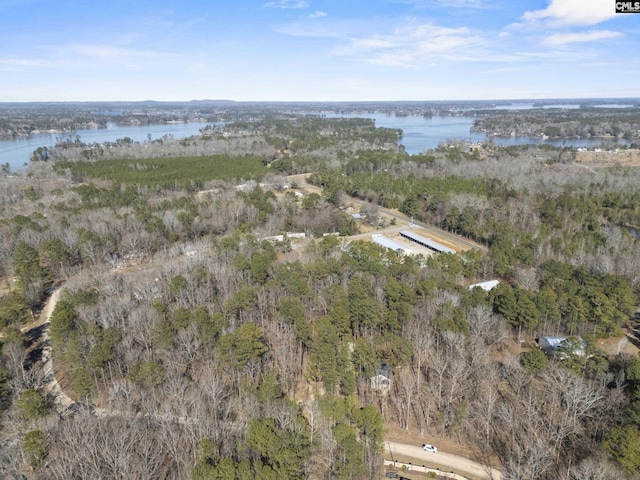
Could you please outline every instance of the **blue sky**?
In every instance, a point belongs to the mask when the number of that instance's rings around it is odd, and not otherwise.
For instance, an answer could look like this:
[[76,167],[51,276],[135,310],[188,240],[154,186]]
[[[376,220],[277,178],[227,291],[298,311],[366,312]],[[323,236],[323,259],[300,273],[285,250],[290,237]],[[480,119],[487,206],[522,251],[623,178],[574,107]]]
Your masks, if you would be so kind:
[[339,101],[618,97],[640,97],[640,14],[614,14],[614,0],[236,0],[183,1],[149,0],[72,1],[0,0],[0,101],[76,101],[224,99],[240,101]]

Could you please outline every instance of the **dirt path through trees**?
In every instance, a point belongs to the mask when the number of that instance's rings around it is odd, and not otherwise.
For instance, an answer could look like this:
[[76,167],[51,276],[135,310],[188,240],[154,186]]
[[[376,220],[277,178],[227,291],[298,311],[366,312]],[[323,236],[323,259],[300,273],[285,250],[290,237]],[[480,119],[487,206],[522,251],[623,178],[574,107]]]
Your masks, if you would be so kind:
[[51,316],[60,297],[62,288],[57,288],[48,299],[42,312],[38,323],[42,323],[42,336],[40,340],[42,345],[42,360],[45,383],[43,389],[45,393],[53,398],[55,404],[60,411],[67,409],[75,403],[63,390],[57,380],[53,368],[52,349],[50,344],[49,331]]

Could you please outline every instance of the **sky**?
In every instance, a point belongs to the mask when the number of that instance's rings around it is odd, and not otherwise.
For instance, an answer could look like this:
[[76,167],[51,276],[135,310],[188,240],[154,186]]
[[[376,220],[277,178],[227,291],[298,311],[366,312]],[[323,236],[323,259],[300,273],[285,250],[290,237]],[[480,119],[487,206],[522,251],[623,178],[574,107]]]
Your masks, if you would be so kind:
[[245,101],[399,101],[630,97],[640,97],[640,14],[614,14],[614,0],[401,0],[142,0],[76,1],[0,0],[0,102],[52,101],[182,101],[206,99]]

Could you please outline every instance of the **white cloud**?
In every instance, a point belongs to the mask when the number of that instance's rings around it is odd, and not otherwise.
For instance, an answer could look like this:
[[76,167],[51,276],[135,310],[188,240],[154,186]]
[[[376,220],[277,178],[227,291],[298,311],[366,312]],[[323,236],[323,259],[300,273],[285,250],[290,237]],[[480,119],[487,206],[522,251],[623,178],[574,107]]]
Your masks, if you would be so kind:
[[312,18],[319,18],[326,17],[328,14],[326,12],[317,10],[318,11],[316,11],[309,15]]
[[139,58],[158,58],[168,55],[163,53],[152,51],[129,49],[105,45],[76,44],[65,47],[68,50],[77,54],[95,58],[110,58],[114,59],[121,58],[130,58],[134,57]]
[[0,58],[0,65],[4,66],[15,67],[42,67],[50,65],[50,63],[44,60],[34,59],[18,59],[12,58],[4,59]]
[[274,26],[274,31],[286,35],[298,37],[319,37],[343,39],[364,36],[373,29],[382,28],[377,24],[372,21],[356,20],[346,20],[337,18],[332,16],[330,21],[324,21],[320,22],[311,20],[307,17],[294,22]]
[[372,38],[352,39],[352,45],[358,49],[389,49],[394,48],[398,45],[395,42],[389,39],[379,38],[372,37]]
[[0,56],[0,71],[8,71],[17,72],[32,69],[53,69],[65,68],[71,70],[75,68],[99,69],[105,67],[114,66],[135,69],[145,66],[182,59],[180,55],[168,52],[125,48],[103,44],[66,44],[64,45],[52,45],[40,47],[45,53],[42,57],[26,58],[4,57]]
[[554,46],[558,46],[573,43],[590,42],[619,37],[622,33],[606,30],[591,31],[578,33],[562,33],[550,35],[541,42],[543,45]]
[[41,72],[45,69],[49,69],[53,67],[59,67],[66,62],[54,62],[43,59],[27,59],[5,58],[0,58],[0,72],[15,74],[30,72]]
[[269,8],[290,9],[297,9],[308,8],[309,4],[304,0],[276,0],[267,2],[264,6]]
[[549,6],[545,9],[525,12],[523,16],[524,25],[529,26],[535,26],[541,23],[547,26],[553,27],[594,25],[615,17],[613,0],[550,0]]
[[156,65],[168,65],[172,62],[185,60],[182,55],[169,52],[127,48],[105,44],[67,44],[46,47],[49,52],[47,57],[49,62],[59,65],[66,65],[68,69],[78,68],[93,69],[91,70],[116,67],[131,70],[140,70]]
[[398,28],[389,34],[368,36],[359,38],[352,38],[349,45],[338,49],[334,53],[339,55],[357,57],[368,63],[382,65],[412,67],[420,66],[423,62],[432,60],[436,58],[463,59],[470,49],[481,46],[484,42],[483,38],[473,34],[466,27],[454,28],[441,27],[433,24],[421,24]]

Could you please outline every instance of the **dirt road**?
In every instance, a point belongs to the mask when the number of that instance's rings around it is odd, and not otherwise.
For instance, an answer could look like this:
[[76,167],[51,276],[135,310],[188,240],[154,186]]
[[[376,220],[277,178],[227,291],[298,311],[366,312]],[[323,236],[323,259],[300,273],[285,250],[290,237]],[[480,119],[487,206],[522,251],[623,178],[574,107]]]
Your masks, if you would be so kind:
[[476,478],[488,480],[501,480],[502,476],[501,472],[495,469],[491,469],[467,458],[439,451],[435,453],[432,453],[423,451],[420,445],[410,445],[393,442],[385,442],[386,451],[385,460],[392,460],[389,456],[401,455],[415,459],[417,465],[426,464],[435,464],[441,467],[449,468],[457,473],[470,475]]
[[49,336],[49,331],[51,316],[60,297],[61,288],[57,288],[48,299],[44,308],[40,316],[40,322],[44,327],[42,330],[42,357],[43,369],[45,376],[45,384],[43,388],[44,392],[53,397],[55,405],[61,411],[70,407],[75,403],[71,398],[67,396],[59,384],[54,374],[53,365],[52,353]]

